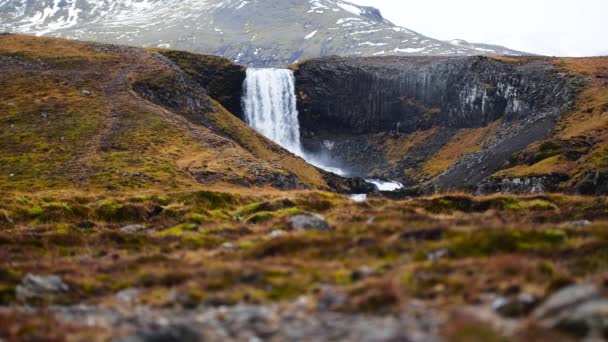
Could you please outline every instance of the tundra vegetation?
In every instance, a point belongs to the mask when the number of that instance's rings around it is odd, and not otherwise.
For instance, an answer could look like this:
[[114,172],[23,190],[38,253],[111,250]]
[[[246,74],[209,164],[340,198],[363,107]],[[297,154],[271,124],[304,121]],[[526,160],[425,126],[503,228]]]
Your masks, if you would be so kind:
[[[229,88],[216,81],[203,80],[211,64],[215,77],[239,78],[233,64],[208,56],[11,35],[0,37],[0,191],[0,337],[9,340],[104,340],[120,336],[122,332],[68,322],[52,312],[53,308],[83,304],[120,310],[136,307],[165,310],[239,305],[287,305],[304,302],[310,315],[327,310],[348,315],[388,316],[401,314],[412,302],[435,314],[439,336],[449,341],[574,340],[595,331],[582,320],[554,326],[531,314],[552,296],[575,284],[591,284],[603,292],[608,282],[608,199],[604,196],[583,196],[570,193],[525,195],[500,194],[481,196],[458,192],[392,200],[377,192],[360,204],[335,191],[328,176],[253,131],[223,107],[234,103]],[[566,173],[575,182],[587,172],[606,172],[607,126],[606,59],[551,59],[559,69],[590,79],[551,138],[530,146],[513,158],[513,165],[497,176],[520,177]],[[473,153],[496,132],[499,123],[493,122],[484,128],[464,129],[419,168],[426,175],[435,175],[458,159],[457,153]],[[413,139],[390,151],[391,155],[402,153],[428,135],[418,131]],[[502,61],[516,64],[519,58]]]

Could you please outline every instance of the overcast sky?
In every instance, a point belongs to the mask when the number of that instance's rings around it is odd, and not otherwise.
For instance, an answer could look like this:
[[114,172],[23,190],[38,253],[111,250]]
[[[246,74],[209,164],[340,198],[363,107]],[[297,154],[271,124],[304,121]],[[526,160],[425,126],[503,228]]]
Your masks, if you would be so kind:
[[460,38],[471,42],[492,43],[523,51],[545,55],[566,56],[586,56],[602,54],[608,54],[608,0],[513,0],[505,1],[471,0],[348,0],[354,3],[376,7],[380,9],[384,17],[396,24],[413,30],[430,37],[445,40]]

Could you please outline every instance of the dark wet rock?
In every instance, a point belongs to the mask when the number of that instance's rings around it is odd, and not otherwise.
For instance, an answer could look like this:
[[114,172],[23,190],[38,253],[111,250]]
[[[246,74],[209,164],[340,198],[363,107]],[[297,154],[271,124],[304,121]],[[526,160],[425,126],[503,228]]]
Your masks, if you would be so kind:
[[297,215],[292,217],[288,220],[288,224],[292,229],[302,231],[312,230],[323,231],[328,231],[332,229],[331,225],[320,215]]
[[196,331],[185,325],[173,325],[169,326],[166,326],[139,331],[133,335],[122,338],[115,339],[114,342],[197,342],[201,341],[201,336]]
[[241,102],[242,92],[242,85],[246,77],[246,70],[244,66],[233,63],[227,59],[218,56],[204,55],[181,51],[167,50],[163,50],[158,52],[172,61],[187,73],[201,86],[206,89],[210,96],[221,104],[233,114],[239,117],[243,118]]
[[322,171],[321,172],[329,187],[335,191],[342,194],[366,194],[374,192],[378,190],[376,186],[367,182],[362,178],[349,178],[340,176],[330,172]]
[[146,228],[142,225],[136,224],[132,225],[129,225],[121,228],[120,231],[127,234],[136,234],[141,232]]
[[400,234],[400,239],[404,240],[425,241],[437,241],[442,239],[443,235],[447,230],[444,228],[436,228],[432,229],[425,229],[405,232]]
[[506,178],[502,179],[491,178],[484,181],[477,186],[476,193],[480,195],[497,193],[526,194],[539,194],[558,191],[560,183],[568,179],[567,177],[559,176],[545,176],[541,177],[514,178],[510,179]]
[[378,275],[378,272],[371,268],[367,266],[362,266],[356,270],[351,273],[351,279],[354,281],[358,281],[371,277]]
[[535,296],[530,294],[524,293],[523,293],[509,297],[500,297],[496,299],[493,303],[493,307],[495,311],[499,314],[504,317],[511,318],[518,318],[527,316],[536,306],[539,302],[539,299]]
[[69,285],[65,283],[61,277],[54,275],[44,276],[29,274],[22,279],[21,284],[16,287],[16,296],[19,301],[27,303],[33,301],[38,301],[51,302],[59,298],[70,290]]
[[587,172],[578,184],[577,191],[584,195],[603,195],[608,194],[608,173],[592,172]]
[[95,227],[96,226],[94,222],[88,221],[83,221],[77,224],[78,229],[79,228],[84,229],[90,229]]

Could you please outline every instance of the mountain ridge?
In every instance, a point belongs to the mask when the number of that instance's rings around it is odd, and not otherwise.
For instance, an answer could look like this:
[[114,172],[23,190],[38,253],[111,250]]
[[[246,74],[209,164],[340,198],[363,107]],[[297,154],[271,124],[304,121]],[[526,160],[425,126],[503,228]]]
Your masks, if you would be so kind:
[[498,46],[483,44],[455,44],[427,37],[412,30],[398,26],[382,17],[381,12],[377,8],[355,5],[343,0],[287,0],[279,2],[264,0],[208,0],[204,1],[184,0],[135,0],[115,2],[104,0],[66,0],[61,2],[45,0],[34,3],[25,0],[15,1],[0,1],[0,30],[26,34],[45,35],[84,40],[185,50],[220,55],[239,63],[254,66],[285,66],[305,59],[330,55],[350,56],[411,55],[521,55],[525,53]]

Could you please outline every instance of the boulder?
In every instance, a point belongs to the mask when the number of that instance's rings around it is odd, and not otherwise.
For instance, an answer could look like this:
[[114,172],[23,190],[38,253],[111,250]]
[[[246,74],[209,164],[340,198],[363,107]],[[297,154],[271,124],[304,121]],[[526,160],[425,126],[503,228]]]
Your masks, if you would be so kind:
[[574,285],[563,288],[552,295],[539,307],[533,312],[533,316],[538,319],[548,318],[573,309],[584,303],[602,299],[602,294],[596,286],[591,284],[582,284],[580,285]]
[[115,296],[115,298],[120,302],[129,304],[134,302],[136,299],[140,297],[142,293],[141,290],[134,288],[129,288],[118,292]]
[[537,319],[544,328],[555,329],[580,339],[587,338],[595,340],[603,340],[608,329],[608,300],[604,298],[601,292],[595,285],[589,284],[582,284],[564,288],[551,296],[538,308],[533,313],[533,317]]
[[268,236],[272,238],[276,238],[284,236],[288,234],[286,231],[279,229],[277,230],[273,230]]
[[320,215],[297,215],[290,218],[288,222],[289,225],[292,229],[300,231],[316,230],[317,231],[330,231],[332,228],[330,224]]
[[567,223],[567,226],[574,228],[584,228],[592,225],[592,222],[588,220],[575,220],[577,221],[572,221]]
[[58,297],[68,292],[70,288],[63,280],[61,277],[53,275],[43,276],[28,274],[22,279],[21,284],[16,287],[16,296],[19,301],[27,303],[33,301],[53,301]]
[[135,234],[139,233],[145,229],[146,228],[142,225],[137,224],[133,225],[129,225],[121,228],[120,231],[127,234]]

